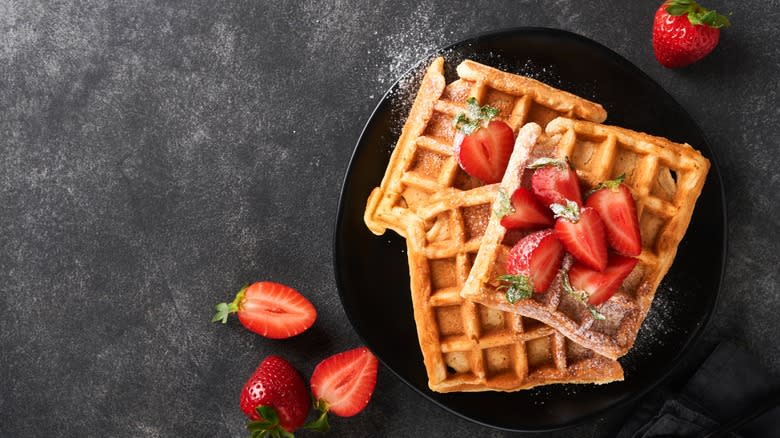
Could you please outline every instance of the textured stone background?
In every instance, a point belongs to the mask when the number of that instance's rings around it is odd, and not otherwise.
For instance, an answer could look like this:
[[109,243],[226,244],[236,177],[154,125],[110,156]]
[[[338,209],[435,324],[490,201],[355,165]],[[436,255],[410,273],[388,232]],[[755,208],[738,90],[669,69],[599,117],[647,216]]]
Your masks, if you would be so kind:
[[[650,43],[650,24],[659,2],[555,1],[431,2],[289,1],[202,0],[189,2],[0,0],[0,367],[0,436],[244,436],[243,417],[236,404],[240,387],[262,357],[281,350],[305,375],[324,356],[359,344],[341,309],[332,272],[332,231],[341,183],[355,142],[370,112],[395,78],[435,48],[483,31],[525,25],[563,28],[597,40],[631,60],[667,89],[699,121],[720,161],[728,199],[730,250],[722,297],[704,341],[730,337],[757,354],[768,369],[780,370],[778,274],[778,140],[780,69],[780,8],[777,1],[707,2],[732,16],[733,24],[712,57],[683,71],[670,71],[655,63]],[[309,295],[321,314],[313,331],[289,341],[270,341],[241,330],[237,324],[210,325],[213,303],[226,299],[239,285],[260,278],[288,283]],[[334,436],[504,436],[451,415],[429,403],[383,368],[373,401],[362,415],[335,422]],[[620,413],[555,435],[560,436],[609,436]]]

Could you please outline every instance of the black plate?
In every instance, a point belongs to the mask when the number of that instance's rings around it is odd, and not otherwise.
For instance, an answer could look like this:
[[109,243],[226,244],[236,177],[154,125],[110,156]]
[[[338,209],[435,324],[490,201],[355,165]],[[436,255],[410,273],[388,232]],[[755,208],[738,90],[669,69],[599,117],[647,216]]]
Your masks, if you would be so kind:
[[713,165],[672,269],[658,290],[654,304],[631,352],[621,360],[625,370],[625,381],[606,385],[556,385],[512,393],[436,393],[429,390],[413,319],[404,240],[391,231],[380,237],[370,234],[362,220],[365,204],[371,189],[379,185],[391,152],[418,85],[419,76],[431,59],[424,60],[393,85],[374,111],[357,144],[343,186],[335,231],[334,254],[336,279],[345,312],[364,342],[390,370],[426,397],[455,414],[487,426],[516,431],[548,430],[571,426],[638,397],[665,378],[702,331],[716,303],[725,260],[726,226],[724,194],[718,168],[701,130],[681,106],[655,82],[628,61],[602,45],[576,34],[553,29],[521,28],[478,36],[437,51],[446,58],[448,81],[455,78],[454,67],[466,57],[504,70],[525,74],[602,104],[610,115],[606,122],[692,144],[711,160]]

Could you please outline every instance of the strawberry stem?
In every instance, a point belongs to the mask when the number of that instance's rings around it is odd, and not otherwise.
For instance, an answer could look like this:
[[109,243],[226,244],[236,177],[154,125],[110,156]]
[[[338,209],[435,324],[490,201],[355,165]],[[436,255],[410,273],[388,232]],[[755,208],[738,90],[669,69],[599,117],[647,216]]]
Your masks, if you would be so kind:
[[693,25],[705,25],[714,28],[718,28],[727,27],[731,24],[728,18],[712,10],[703,7],[693,0],[669,0],[666,4],[666,11],[669,15],[678,16],[687,15],[689,22]]
[[574,289],[570,282],[568,272],[561,270],[562,280],[562,285],[565,291],[571,296],[584,303],[594,319],[599,320],[604,320],[607,318],[602,314],[592,305],[588,303],[589,295],[585,291]]
[[570,166],[570,161],[569,163],[568,157],[564,160],[562,159],[546,157],[542,157],[527,165],[526,168],[531,169],[536,169],[549,166],[553,166],[557,167],[561,169],[565,169]]
[[328,411],[328,405],[325,400],[319,399],[321,400],[315,401],[313,407],[321,412],[318,418],[304,425],[303,428],[320,432],[327,432],[330,428],[327,415]]
[[498,192],[497,197],[496,208],[494,209],[494,213],[496,217],[500,219],[514,211],[510,198],[506,191],[502,187]]
[[250,438],[257,438],[269,436],[275,438],[294,438],[293,434],[283,429],[279,422],[280,421],[277,413],[271,406],[257,406],[256,410],[261,419],[256,421],[252,421],[247,424],[247,428],[250,433]]
[[234,299],[230,304],[225,302],[217,304],[215,307],[216,312],[214,316],[212,317],[211,322],[218,322],[226,323],[229,315],[238,312],[240,304],[243,301],[246,289],[247,289],[248,285],[241,288]]
[[592,194],[601,189],[607,188],[613,191],[618,191],[619,186],[625,181],[625,175],[624,173],[613,179],[604,181],[595,186],[594,188],[586,193],[586,197]]
[[566,205],[559,204],[555,204],[549,205],[554,214],[554,218],[564,218],[573,223],[577,223],[579,220],[580,212],[579,207],[576,202],[567,199]]
[[498,280],[506,283],[498,287],[497,290],[506,289],[505,295],[508,302],[512,304],[522,299],[527,299],[531,297],[533,293],[533,286],[530,279],[524,275],[516,275],[506,274],[498,277]]

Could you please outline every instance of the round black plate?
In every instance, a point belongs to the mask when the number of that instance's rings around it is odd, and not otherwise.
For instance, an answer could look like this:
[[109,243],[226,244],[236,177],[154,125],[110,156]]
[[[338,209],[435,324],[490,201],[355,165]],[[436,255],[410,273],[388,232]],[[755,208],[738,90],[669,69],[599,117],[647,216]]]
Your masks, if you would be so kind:
[[572,33],[553,29],[521,28],[478,36],[437,51],[446,58],[448,81],[455,79],[454,67],[466,57],[510,72],[523,73],[602,104],[610,115],[606,122],[691,144],[711,160],[713,164],[686,235],[671,270],[657,292],[654,304],[631,352],[621,360],[625,370],[625,381],[604,385],[555,385],[512,393],[436,393],[429,390],[413,319],[404,240],[391,231],[380,237],[370,234],[362,220],[366,200],[372,188],[379,186],[391,152],[417,88],[419,76],[431,59],[424,60],[393,85],[374,111],[357,144],[343,186],[335,231],[334,254],[336,279],[345,312],[364,342],[388,368],[427,398],[458,415],[489,427],[518,431],[550,430],[574,425],[615,406],[630,401],[660,382],[672,369],[701,332],[714,307],[721,282],[726,249],[726,227],[724,193],[718,169],[701,130],[681,106],[655,82],[628,61],[602,45]]

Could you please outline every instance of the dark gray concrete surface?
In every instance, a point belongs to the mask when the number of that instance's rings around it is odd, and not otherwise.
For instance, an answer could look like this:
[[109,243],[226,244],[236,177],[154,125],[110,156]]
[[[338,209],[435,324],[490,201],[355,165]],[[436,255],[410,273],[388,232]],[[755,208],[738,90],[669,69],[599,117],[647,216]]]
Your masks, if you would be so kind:
[[[765,368],[780,369],[778,257],[778,122],[780,118],[780,8],[775,1],[707,2],[732,16],[733,23],[713,55],[691,68],[673,72],[658,65],[652,55],[650,27],[659,2],[497,1],[493,2],[223,1],[163,2],[131,0],[121,2],[0,0],[0,373],[0,436],[146,437],[173,436],[245,436],[243,416],[238,407],[239,388],[263,356],[280,352],[308,376],[320,358],[360,344],[339,303],[332,269],[332,235],[340,188],[354,144],[372,109],[395,78],[435,48],[483,31],[518,26],[548,26],[580,33],[616,50],[666,88],[698,121],[718,157],[726,189],[729,220],[729,257],[720,303],[702,340],[732,339],[758,355]],[[387,370],[381,368],[376,392],[367,410],[354,418],[333,420],[333,436],[506,436],[455,417],[423,399]],[[227,299],[240,284],[262,278],[287,283],[306,293],[320,312],[315,328],[292,340],[270,341],[247,332],[234,322],[225,326],[209,324],[214,303]],[[552,436],[610,436],[626,412],[617,412]]]

